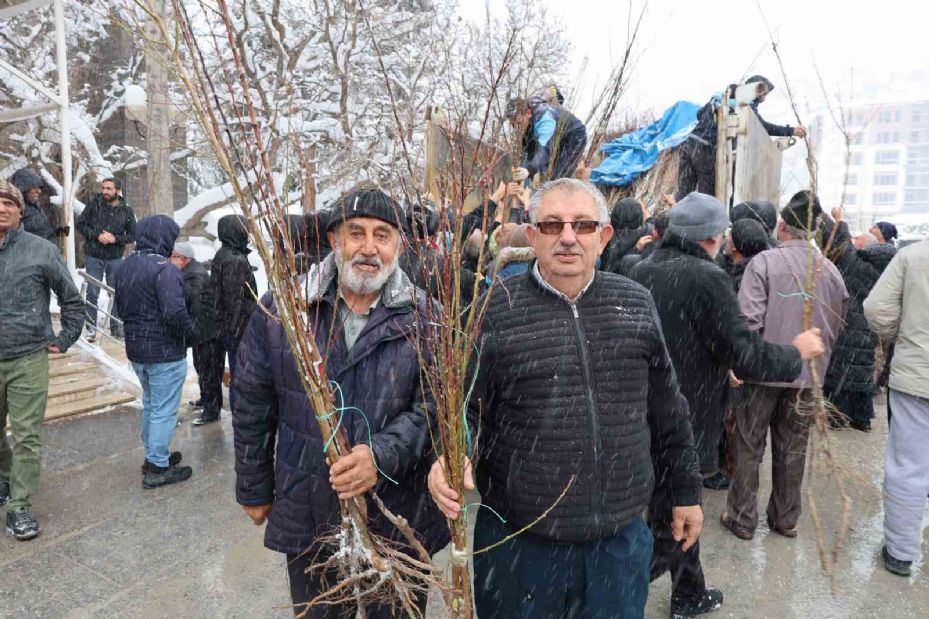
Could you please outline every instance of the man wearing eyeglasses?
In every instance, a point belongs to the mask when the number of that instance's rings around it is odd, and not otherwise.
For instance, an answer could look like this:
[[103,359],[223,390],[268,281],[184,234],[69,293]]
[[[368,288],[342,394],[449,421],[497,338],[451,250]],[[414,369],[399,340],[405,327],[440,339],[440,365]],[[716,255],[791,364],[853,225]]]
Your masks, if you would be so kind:
[[[513,277],[491,289],[483,330],[483,341],[469,409],[469,422],[476,439],[475,470],[484,508],[477,511],[474,538],[475,552],[522,533],[474,557],[476,614],[483,619],[519,617],[556,618],[580,616],[605,619],[643,617],[653,541],[642,515],[651,497],[654,474],[667,479],[674,502],[672,529],[688,549],[700,535],[704,516],[699,506],[701,478],[685,401],[680,394],[652,298],[645,288],[621,276],[595,270],[596,260],[613,234],[604,197],[590,182],[564,178],[544,184],[530,199],[528,238],[537,258],[525,275]],[[447,484],[443,459],[436,461],[428,482],[434,499],[449,519],[461,517],[461,500]]]

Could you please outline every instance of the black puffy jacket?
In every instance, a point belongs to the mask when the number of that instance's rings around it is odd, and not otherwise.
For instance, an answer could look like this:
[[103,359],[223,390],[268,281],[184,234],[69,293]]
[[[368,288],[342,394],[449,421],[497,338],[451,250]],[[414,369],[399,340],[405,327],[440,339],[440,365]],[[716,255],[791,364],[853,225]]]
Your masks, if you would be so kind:
[[[680,394],[652,299],[644,288],[625,278],[597,270],[590,286],[574,304],[541,284],[533,266],[526,274],[509,278],[490,292],[477,375],[469,407],[469,422],[480,450],[476,462],[477,485],[484,503],[499,512],[515,530],[530,524],[551,507],[550,513],[524,534],[562,543],[585,542],[613,536],[644,512],[652,493],[654,475],[667,480],[676,505],[695,505],[700,499],[700,478],[685,401]],[[568,488],[560,503],[557,497]]]
[[239,340],[243,335],[250,318],[256,307],[257,284],[250,264],[247,257],[250,252],[248,245],[249,237],[241,216],[235,215],[226,215],[218,221],[218,237],[223,245],[213,259],[211,267],[211,282],[216,302],[216,317],[218,324],[220,337],[233,337]]
[[[871,392],[874,387],[874,369],[877,338],[870,328],[864,315],[863,303],[894,254],[894,246],[882,244],[858,251],[853,247],[847,225],[844,221],[839,223],[833,242],[834,250],[829,254],[843,278],[849,297],[845,319],[846,325],[835,343],[823,386],[830,391]],[[825,223],[827,230],[831,228],[830,223]],[[825,232],[824,237],[828,238],[829,232]]]
[[192,322],[185,307],[181,273],[168,259],[179,232],[179,225],[163,214],[141,218],[136,228],[135,251],[125,258],[116,271],[114,281],[116,309],[124,324],[126,352],[130,361],[149,364],[177,361],[186,358],[185,339],[191,336]]
[[[315,319],[316,343],[326,361],[327,377],[340,386],[345,405],[361,411],[346,411],[341,421],[351,445],[370,444],[379,469],[399,483],[395,484],[380,475],[375,491],[393,513],[407,518],[429,551],[434,553],[449,541],[445,521],[429,496],[426,484],[431,459],[427,415],[432,413],[431,399],[421,389],[419,355],[409,339],[417,324],[417,311],[424,312],[422,292],[415,292],[407,277],[398,269],[385,288],[379,301],[353,347],[347,351],[342,328],[335,328],[330,342],[330,333],[336,313],[337,294],[334,263],[332,255],[311,271],[307,290],[311,303],[307,314]],[[236,394],[233,418],[237,501],[243,505],[273,504],[265,535],[265,546],[281,553],[305,552],[317,538],[336,530],[339,522],[338,499],[331,486],[319,427],[304,389],[283,326],[262,310],[253,314],[239,350],[238,369],[232,387]],[[371,531],[398,541],[403,538],[370,501],[368,511]],[[270,316],[277,316],[277,307],[266,294],[262,301]]]
[[740,379],[763,381],[791,381],[801,373],[801,360],[796,347],[767,343],[756,331],[750,331],[743,317],[730,279],[699,245],[669,233],[649,258],[633,267],[631,277],[651,291],[682,391],[689,404],[696,448],[701,460],[701,469],[705,474],[718,471],[717,448],[722,430],[728,391],[727,372],[731,368]]

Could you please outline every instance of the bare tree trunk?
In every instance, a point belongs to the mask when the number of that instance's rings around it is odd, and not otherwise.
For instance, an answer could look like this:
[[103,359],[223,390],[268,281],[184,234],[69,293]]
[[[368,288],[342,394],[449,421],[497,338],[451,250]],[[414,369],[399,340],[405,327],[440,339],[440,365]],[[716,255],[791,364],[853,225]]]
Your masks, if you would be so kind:
[[[169,72],[153,45],[146,44],[145,51],[147,101],[146,145],[148,154],[146,176],[146,199],[142,207],[144,214],[162,214],[173,216],[174,210],[172,180],[170,161],[171,149],[170,135],[171,113],[171,104],[168,90]],[[166,19],[166,0],[152,0],[150,6],[162,19]],[[152,31],[150,39],[154,41],[156,32]]]

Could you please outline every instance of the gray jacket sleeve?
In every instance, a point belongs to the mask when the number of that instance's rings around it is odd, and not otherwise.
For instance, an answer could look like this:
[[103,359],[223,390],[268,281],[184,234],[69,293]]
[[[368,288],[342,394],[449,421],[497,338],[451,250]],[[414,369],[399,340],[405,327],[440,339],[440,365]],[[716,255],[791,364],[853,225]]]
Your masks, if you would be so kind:
[[49,342],[58,347],[61,352],[65,352],[80,336],[83,327],[84,315],[84,305],[81,299],[80,294],[59,252],[50,248],[47,272],[47,281],[50,288],[56,295],[60,309],[61,332]]

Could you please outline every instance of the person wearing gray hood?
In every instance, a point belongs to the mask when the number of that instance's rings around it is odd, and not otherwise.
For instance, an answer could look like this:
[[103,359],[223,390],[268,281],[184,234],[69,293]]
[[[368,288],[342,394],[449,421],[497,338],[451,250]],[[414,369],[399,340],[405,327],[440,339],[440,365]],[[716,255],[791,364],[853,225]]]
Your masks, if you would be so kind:
[[[30,510],[30,497],[37,491],[42,455],[41,426],[46,411],[49,377],[48,354],[65,352],[79,337],[83,321],[83,306],[80,296],[59,252],[48,242],[24,230],[22,224],[24,201],[18,189],[10,182],[0,180],[0,313],[3,317],[3,336],[0,340],[0,506],[7,504],[6,529],[18,540],[32,539],[39,534],[39,526]],[[61,331],[57,336],[54,332],[49,311],[51,293],[55,294],[60,309]],[[12,448],[3,429],[8,421],[11,427]]]

